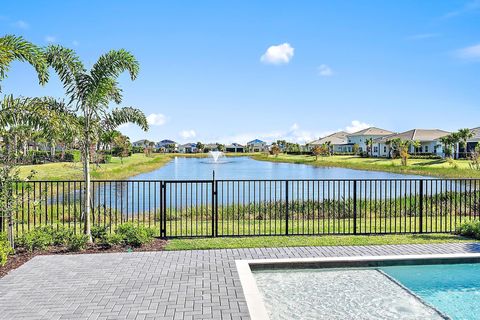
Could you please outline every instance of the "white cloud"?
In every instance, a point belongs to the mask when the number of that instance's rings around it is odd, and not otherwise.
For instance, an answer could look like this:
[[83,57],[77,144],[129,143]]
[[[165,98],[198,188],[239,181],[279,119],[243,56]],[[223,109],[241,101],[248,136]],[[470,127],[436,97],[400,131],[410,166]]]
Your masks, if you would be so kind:
[[182,139],[187,140],[185,139],[190,139],[196,137],[196,132],[193,130],[184,130],[179,133],[179,134]]
[[284,44],[270,46],[267,50],[261,57],[261,62],[268,64],[287,64],[293,58],[294,52],[294,48],[288,43],[282,43]]
[[480,44],[476,44],[476,45],[471,46],[457,50],[456,55],[459,58],[469,60],[475,60],[480,59]]
[[57,42],[55,41],[57,40],[55,36],[48,35],[45,37],[45,41],[51,43]]
[[29,28],[29,24],[26,22],[22,20],[19,20],[12,24],[16,27],[22,29],[27,29]]
[[350,125],[347,125],[343,130],[349,133],[357,132],[358,131],[371,127],[372,125],[362,122],[361,122],[357,120],[353,120]]
[[323,64],[318,67],[318,71],[319,75],[325,77],[329,77],[333,75],[334,73],[332,69],[327,65],[325,64]]
[[166,116],[162,114],[157,114],[153,113],[147,116],[147,121],[149,125],[158,126],[160,126],[166,123]]

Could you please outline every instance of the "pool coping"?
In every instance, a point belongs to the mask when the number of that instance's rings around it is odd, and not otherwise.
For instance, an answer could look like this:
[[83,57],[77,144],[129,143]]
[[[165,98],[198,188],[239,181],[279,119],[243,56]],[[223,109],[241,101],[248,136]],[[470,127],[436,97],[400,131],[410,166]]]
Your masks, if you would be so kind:
[[[413,255],[363,256],[333,257],[304,258],[237,260],[235,262],[248,309],[252,320],[270,320],[262,296],[258,288],[252,271],[257,270],[273,270],[297,268],[340,268],[363,267],[374,267],[398,265],[442,264],[455,263],[471,263],[480,262],[480,253],[465,253],[461,254],[437,254]],[[431,304],[426,306],[432,308]],[[434,310],[438,311],[435,307]]]

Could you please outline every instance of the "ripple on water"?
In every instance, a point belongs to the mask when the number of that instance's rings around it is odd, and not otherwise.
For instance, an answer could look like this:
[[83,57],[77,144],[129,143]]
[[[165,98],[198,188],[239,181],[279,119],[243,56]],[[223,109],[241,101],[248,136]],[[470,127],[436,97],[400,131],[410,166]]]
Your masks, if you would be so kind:
[[271,320],[280,319],[411,319],[443,319],[436,311],[426,306],[400,286],[393,282],[377,270],[337,270],[313,270],[258,272],[254,273],[259,289],[263,296],[265,304]]

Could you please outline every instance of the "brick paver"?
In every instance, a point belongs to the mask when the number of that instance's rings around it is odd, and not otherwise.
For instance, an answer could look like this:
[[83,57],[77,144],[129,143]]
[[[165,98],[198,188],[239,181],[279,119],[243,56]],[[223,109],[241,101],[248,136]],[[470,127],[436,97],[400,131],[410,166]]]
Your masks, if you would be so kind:
[[310,247],[212,250],[200,251],[152,252],[40,256],[36,257],[0,280],[0,319],[216,319],[249,319],[248,311],[234,261],[241,259],[290,258],[336,256],[461,253],[480,253],[480,244],[470,243],[456,244],[404,245],[341,247]]

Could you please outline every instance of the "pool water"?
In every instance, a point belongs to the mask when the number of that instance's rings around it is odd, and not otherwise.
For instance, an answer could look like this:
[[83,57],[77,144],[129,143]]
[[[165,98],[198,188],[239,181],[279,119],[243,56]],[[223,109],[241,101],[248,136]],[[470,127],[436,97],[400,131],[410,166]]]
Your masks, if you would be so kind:
[[254,271],[254,276],[271,320],[282,319],[442,319],[446,316],[452,319],[471,320],[480,318],[480,264],[444,264],[442,265],[416,265],[392,266],[377,268],[302,269]]
[[448,264],[446,265],[431,265],[405,266],[385,267],[380,269],[409,289],[425,301],[453,319],[480,319],[480,264]]

